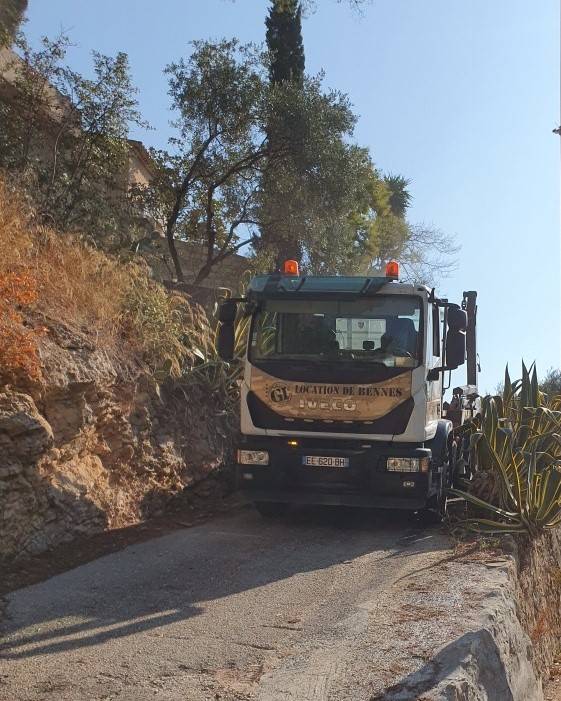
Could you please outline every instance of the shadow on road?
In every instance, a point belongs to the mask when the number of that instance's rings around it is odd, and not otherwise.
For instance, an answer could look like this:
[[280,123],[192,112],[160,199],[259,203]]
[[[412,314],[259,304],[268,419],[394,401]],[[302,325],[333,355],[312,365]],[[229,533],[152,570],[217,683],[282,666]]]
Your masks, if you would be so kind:
[[4,626],[5,641],[0,647],[0,659],[16,660],[84,648],[142,632],[152,631],[203,613],[205,603],[258,588],[300,573],[324,569],[378,551],[380,555],[375,561],[379,567],[384,567],[384,558],[398,553],[431,552],[448,548],[446,539],[435,529],[423,530],[405,514],[338,508],[298,508],[281,519],[263,520],[250,507],[190,529],[180,530],[150,541],[134,545],[33,586],[15,592],[8,597],[7,619]]

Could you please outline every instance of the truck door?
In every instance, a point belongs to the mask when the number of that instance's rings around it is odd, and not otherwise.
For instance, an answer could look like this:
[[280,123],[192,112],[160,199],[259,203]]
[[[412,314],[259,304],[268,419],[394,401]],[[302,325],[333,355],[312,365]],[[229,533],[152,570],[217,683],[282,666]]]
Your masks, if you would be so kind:
[[[434,367],[439,366],[442,353],[442,345],[440,311],[438,305],[429,302],[428,308],[427,321],[426,365],[427,373]],[[442,386],[442,373],[438,373],[438,379],[430,381],[427,379],[426,383],[427,405],[427,415],[426,422],[428,427],[431,423],[439,420],[441,416]]]

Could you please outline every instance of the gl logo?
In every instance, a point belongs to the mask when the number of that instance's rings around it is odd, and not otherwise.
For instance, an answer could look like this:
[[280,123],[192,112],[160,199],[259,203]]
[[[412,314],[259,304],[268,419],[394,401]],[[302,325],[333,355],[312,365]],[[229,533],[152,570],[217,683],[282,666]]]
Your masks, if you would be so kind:
[[287,386],[278,384],[272,387],[270,391],[270,396],[272,401],[276,403],[283,403],[289,401],[289,394]]

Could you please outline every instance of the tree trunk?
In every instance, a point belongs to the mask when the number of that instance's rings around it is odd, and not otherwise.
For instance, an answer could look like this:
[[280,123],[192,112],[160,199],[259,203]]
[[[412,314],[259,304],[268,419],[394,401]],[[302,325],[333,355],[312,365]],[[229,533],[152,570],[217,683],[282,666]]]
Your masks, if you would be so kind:
[[296,260],[301,263],[302,253],[299,242],[283,238],[279,238],[276,243],[275,264],[275,271],[282,271],[284,261],[291,259]]
[[195,285],[199,285],[203,280],[207,278],[210,273],[213,266],[213,262],[209,263],[207,262],[202,266],[197,275],[193,283]]
[[170,254],[173,262],[178,282],[182,283],[185,281],[182,269],[181,264],[177,251],[173,234],[173,227],[168,224],[166,231],[166,237]]

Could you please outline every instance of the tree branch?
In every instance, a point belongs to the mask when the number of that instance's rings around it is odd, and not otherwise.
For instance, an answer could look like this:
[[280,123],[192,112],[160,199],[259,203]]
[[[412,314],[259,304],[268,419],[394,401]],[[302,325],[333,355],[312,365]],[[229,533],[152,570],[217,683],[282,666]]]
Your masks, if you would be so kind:
[[220,134],[218,130],[209,134],[197,152],[190,167],[182,180],[181,185],[175,189],[175,201],[171,212],[167,218],[166,225],[166,237],[170,253],[176,272],[177,278],[179,282],[184,282],[184,276],[179,257],[176,248],[174,238],[175,228],[179,214],[184,203],[187,193],[196,173],[198,167],[209,146],[216,137]]

